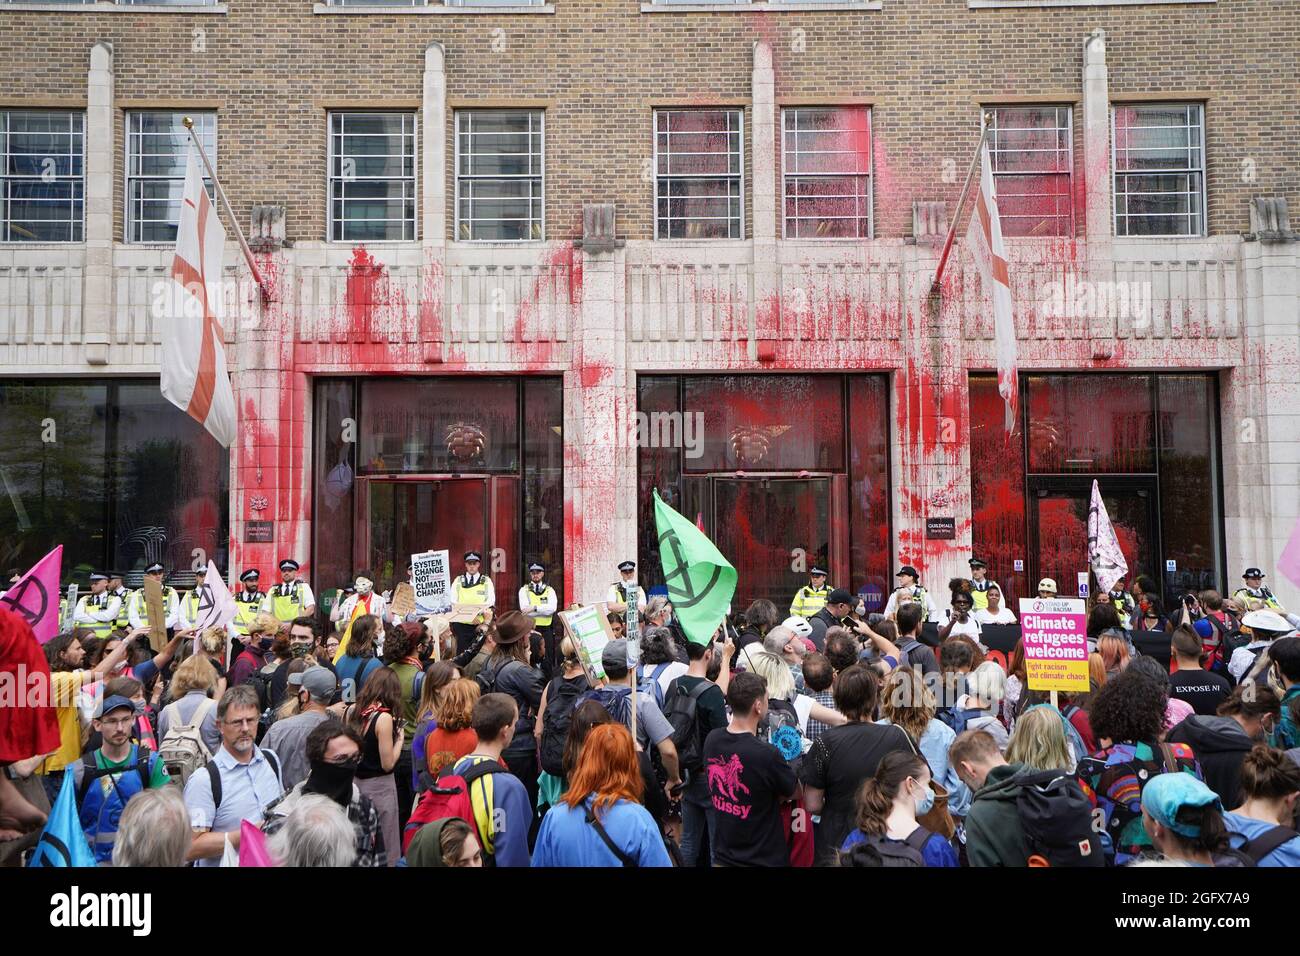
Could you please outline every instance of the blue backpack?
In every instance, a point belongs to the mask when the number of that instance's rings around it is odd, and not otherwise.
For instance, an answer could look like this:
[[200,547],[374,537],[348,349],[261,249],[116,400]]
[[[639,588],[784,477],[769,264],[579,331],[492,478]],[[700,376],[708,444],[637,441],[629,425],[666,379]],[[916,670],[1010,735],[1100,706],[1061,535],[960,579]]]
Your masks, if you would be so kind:
[[663,711],[664,701],[664,693],[659,681],[663,672],[668,668],[669,664],[665,662],[654,666],[653,670],[647,675],[644,666],[639,664],[637,668],[638,692],[642,694],[653,696],[658,707]]
[[969,721],[978,717],[984,716],[984,711],[977,708],[965,708],[959,709],[954,707],[940,710],[937,715],[942,722],[959,734],[964,732]]
[[[79,819],[97,863],[110,862],[120,818],[128,801],[136,794],[148,788],[156,754],[133,743],[128,766],[109,769],[101,768],[95,755],[77,761],[73,768],[77,804],[79,809]],[[108,786],[97,782],[103,778],[108,778]]]
[[574,705],[575,709],[585,701],[594,700],[602,706],[616,722],[619,722],[630,728],[631,724],[631,688],[623,687],[616,689],[606,687],[590,690],[584,693],[576,700]]

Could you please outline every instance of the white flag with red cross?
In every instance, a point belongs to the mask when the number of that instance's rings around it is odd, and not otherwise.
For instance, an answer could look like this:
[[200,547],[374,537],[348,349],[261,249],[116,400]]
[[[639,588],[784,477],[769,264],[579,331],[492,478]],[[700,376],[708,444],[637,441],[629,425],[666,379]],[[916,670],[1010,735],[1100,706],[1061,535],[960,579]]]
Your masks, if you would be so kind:
[[181,211],[171,277],[176,286],[172,295],[163,298],[166,314],[159,316],[162,330],[161,389],[163,396],[199,422],[226,448],[234,442],[236,426],[235,404],[226,365],[222,312],[223,255],[226,235],[205,188],[196,147],[190,143]]

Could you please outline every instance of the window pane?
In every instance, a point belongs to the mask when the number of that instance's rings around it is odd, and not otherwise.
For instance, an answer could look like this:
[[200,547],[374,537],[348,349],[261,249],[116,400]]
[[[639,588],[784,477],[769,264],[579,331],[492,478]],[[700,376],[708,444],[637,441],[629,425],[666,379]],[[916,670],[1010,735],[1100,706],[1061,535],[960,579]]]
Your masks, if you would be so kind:
[[314,578],[318,593],[353,577],[354,482],[356,466],[354,441],[345,439],[345,420],[355,420],[355,387],[353,379],[321,379],[316,383],[314,425],[314,511],[312,525],[315,537]]
[[563,601],[564,585],[563,390],[563,379],[530,377],[523,380],[524,395],[523,408],[524,420],[523,549],[521,568],[531,561],[538,561],[547,567],[547,580]]
[[[127,114],[127,239],[132,242],[174,242],[179,220],[190,135],[183,124],[184,113],[154,113],[134,112]],[[211,164],[216,167],[216,115],[211,113],[192,114],[196,133]],[[210,196],[215,197],[215,187],[205,176],[205,183]]]
[[1202,235],[1206,231],[1202,212],[1204,205],[1203,111],[1199,104],[1178,105],[1125,106],[1114,108],[1114,166],[1116,235]]
[[331,238],[336,241],[410,240],[415,238],[416,193],[415,172],[415,115],[410,113],[335,113],[330,115],[330,192]]
[[457,237],[464,240],[493,241],[521,241],[542,239],[543,235],[543,170],[542,113],[538,111],[485,110],[456,113]]
[[363,474],[377,473],[516,472],[519,464],[517,381],[501,379],[451,380],[406,379],[369,379],[361,381],[360,470]]
[[82,240],[84,215],[84,115],[76,112],[15,111],[0,111],[0,241],[62,242]]
[[742,167],[741,112],[733,110],[662,110],[655,113],[656,143],[656,234],[658,238],[740,238],[743,231],[741,223]]
[[1176,573],[1164,575],[1166,608],[1174,606],[1187,591],[1217,588],[1224,577],[1221,562],[1219,495],[1217,476],[1216,392],[1212,375],[1159,375],[1157,379],[1160,414],[1159,420],[1160,444],[1159,454],[1162,539],[1165,559],[1176,561]]
[[1004,406],[995,375],[970,375],[970,381],[972,554],[987,562],[989,578],[998,582],[1003,591],[1004,605],[1018,612],[1018,598],[1029,596],[1027,571],[1014,571],[1016,560],[1027,560],[1025,522],[1025,488],[1022,452],[1018,433],[1010,450],[1006,443]]
[[1074,235],[1072,181],[1072,116],[1070,107],[1043,106],[1039,107],[999,107],[992,110],[993,119],[989,129],[989,148],[1004,236]]
[[1028,376],[1029,440],[1029,471],[1037,473],[1099,472],[1122,473],[1151,473],[1155,471],[1154,399],[1151,377],[1144,375],[1103,375]]
[[879,376],[851,376],[848,381],[849,397],[848,417],[850,433],[850,485],[849,499],[851,592],[865,596],[869,612],[881,610],[892,588],[890,513],[892,502],[889,492],[889,446],[890,428],[887,378]]

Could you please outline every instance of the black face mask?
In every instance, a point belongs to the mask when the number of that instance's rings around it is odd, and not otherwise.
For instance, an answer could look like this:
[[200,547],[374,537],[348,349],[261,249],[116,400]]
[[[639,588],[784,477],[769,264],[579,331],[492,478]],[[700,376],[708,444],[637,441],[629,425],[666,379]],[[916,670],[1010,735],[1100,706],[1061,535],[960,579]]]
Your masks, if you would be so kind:
[[341,806],[347,809],[352,798],[353,782],[359,759],[343,764],[331,763],[323,761],[312,761],[310,773],[303,787],[304,792],[320,794],[328,797]]

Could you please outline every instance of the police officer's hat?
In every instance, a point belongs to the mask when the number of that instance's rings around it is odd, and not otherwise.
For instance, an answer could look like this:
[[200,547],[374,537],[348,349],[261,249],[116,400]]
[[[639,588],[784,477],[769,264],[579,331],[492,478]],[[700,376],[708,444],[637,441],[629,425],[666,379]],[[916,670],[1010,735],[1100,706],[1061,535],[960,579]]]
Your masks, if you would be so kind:
[[818,565],[813,565],[809,570],[810,576],[816,575],[827,576],[828,574],[826,569]]
[[1265,576],[1260,568],[1252,567],[1246,569],[1243,574],[1243,579],[1254,577],[1259,577],[1261,578]]
[[158,562],[154,562],[146,567],[144,573],[148,574],[153,573],[160,573],[164,571],[164,565]]
[[124,580],[125,574],[122,572],[114,570],[106,571],[109,580]]
[[110,580],[107,574],[103,572],[94,572],[89,575],[89,582],[102,581]]
[[255,581],[259,579],[260,575],[258,569],[253,568],[245,570],[238,579],[242,582]]
[[635,570],[635,562],[628,560],[618,564],[618,570],[625,572]]
[[545,572],[545,567],[541,564],[537,562],[533,562],[528,565],[528,570],[530,573],[535,571],[540,572]]
[[477,561],[481,562],[481,555],[476,551],[471,550],[464,553],[463,560],[467,562],[472,561]]
[[292,559],[283,559],[279,564],[279,571],[298,571],[300,566],[299,563]]
[[978,568],[987,569],[987,564],[982,560],[973,556],[967,563],[972,570]]
[[906,575],[911,576],[914,580],[919,580],[919,575],[916,569],[913,566],[907,565],[901,567],[899,572],[897,572],[896,577]]

